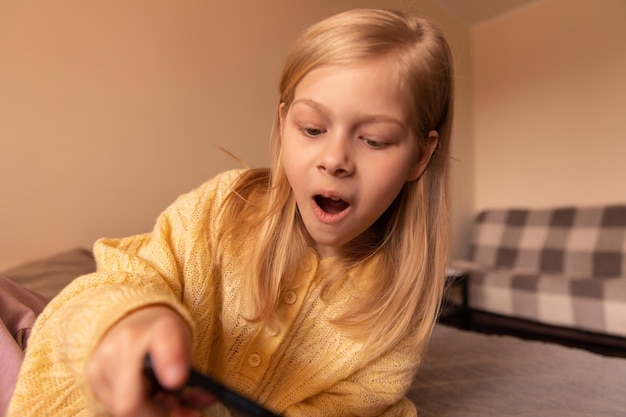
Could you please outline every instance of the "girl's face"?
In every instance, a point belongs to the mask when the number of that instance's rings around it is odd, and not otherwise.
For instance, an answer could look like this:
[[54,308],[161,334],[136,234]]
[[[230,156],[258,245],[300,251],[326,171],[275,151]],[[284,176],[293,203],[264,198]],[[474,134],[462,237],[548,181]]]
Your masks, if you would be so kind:
[[305,226],[316,245],[316,249],[321,257],[336,256],[341,249],[357,238],[373,224],[393,202],[405,182],[417,179],[426,167],[434,146],[418,151],[416,140],[407,123],[407,118],[399,94],[397,77],[389,58],[379,58],[343,66],[323,66],[308,73],[297,86],[293,102],[289,108],[281,106],[281,160],[292,189]]

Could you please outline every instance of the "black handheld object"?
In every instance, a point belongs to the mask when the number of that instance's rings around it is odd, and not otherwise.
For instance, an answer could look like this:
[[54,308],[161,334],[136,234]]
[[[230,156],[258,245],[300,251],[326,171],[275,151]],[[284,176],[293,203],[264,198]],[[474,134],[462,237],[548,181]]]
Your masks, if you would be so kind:
[[188,379],[183,389],[173,392],[162,387],[158,381],[154,372],[151,359],[148,354],[144,361],[144,373],[153,385],[153,392],[165,392],[176,395],[183,396],[190,390],[194,391],[193,395],[196,399],[200,398],[200,401],[194,401],[195,405],[191,404],[183,397],[181,402],[200,411],[206,407],[201,407],[202,401],[202,394],[211,398],[215,397],[225,405],[231,407],[247,416],[254,417],[281,417],[276,414],[209,377],[192,368]]

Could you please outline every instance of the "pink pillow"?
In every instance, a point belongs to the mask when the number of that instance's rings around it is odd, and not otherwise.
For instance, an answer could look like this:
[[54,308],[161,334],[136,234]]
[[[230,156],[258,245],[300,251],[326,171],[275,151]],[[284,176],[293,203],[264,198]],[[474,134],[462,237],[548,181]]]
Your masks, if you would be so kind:
[[31,329],[38,315],[48,302],[46,298],[25,288],[6,278],[0,276],[0,352],[2,352],[2,359],[0,363],[0,416],[4,416],[16,383],[19,370],[24,357],[24,349],[26,348]]

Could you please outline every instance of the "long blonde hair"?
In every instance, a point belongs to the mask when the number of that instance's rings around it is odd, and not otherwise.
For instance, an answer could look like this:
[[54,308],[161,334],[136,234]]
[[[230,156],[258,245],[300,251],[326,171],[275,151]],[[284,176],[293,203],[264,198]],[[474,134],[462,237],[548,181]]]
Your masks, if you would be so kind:
[[[369,244],[349,249],[333,273],[328,275],[325,289],[330,287],[348,271],[366,267],[373,273],[367,290],[336,323],[373,349],[381,351],[391,346],[409,331],[416,331],[415,344],[419,350],[425,346],[436,320],[444,284],[449,242],[449,151],[453,104],[453,75],[451,54],[447,43],[440,31],[429,21],[412,15],[394,11],[355,9],[332,16],[312,26],[300,36],[286,60],[280,81],[280,103],[289,109],[299,82],[313,69],[325,65],[347,64],[370,57],[387,56],[394,58],[401,83],[400,87],[411,127],[422,149],[427,144],[429,130],[438,131],[438,144],[425,171],[419,179],[406,183],[393,203],[370,230]],[[250,170],[243,175],[224,204],[224,225],[220,236],[221,248],[228,242],[240,241],[253,230],[255,238],[242,271],[242,281],[252,321],[272,322],[282,288],[288,288],[310,251],[309,237],[300,218],[293,194],[281,164],[279,117],[277,110],[271,141],[272,168]]]

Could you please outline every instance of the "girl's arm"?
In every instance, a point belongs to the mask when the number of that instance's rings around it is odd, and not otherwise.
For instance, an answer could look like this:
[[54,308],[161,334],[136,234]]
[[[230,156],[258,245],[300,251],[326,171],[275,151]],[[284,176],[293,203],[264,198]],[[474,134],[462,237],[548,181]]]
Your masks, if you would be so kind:
[[[413,380],[419,356],[407,339],[381,356],[371,359],[369,363],[346,377],[336,379],[325,368],[319,369],[319,374],[314,377],[302,375],[296,366],[287,369],[291,382],[281,381],[281,376],[265,374],[264,379],[268,379],[267,388],[270,394],[263,406],[287,417],[338,416],[416,416],[415,405],[404,396]],[[230,408],[219,406],[209,415],[234,416],[242,415]],[[310,392],[309,396],[301,396],[302,388]]]
[[[209,262],[213,241],[209,220],[216,214],[219,201],[236,175],[222,175],[193,192],[181,197],[160,216],[152,233],[121,239],[102,239],[93,246],[98,268],[97,272],[79,278],[62,291],[46,308],[34,326],[26,356],[9,410],[9,416],[39,416],[44,415],[67,416],[82,415],[90,409],[93,414],[99,405],[86,378],[89,363],[100,343],[116,323],[147,307],[157,306],[173,314],[169,328],[178,328],[180,333],[160,332],[166,336],[189,338],[189,345],[194,324],[189,313],[187,297],[193,282]],[[145,348],[151,343],[130,340],[127,345]],[[140,363],[128,364],[138,376],[142,367]],[[191,257],[190,253],[206,255]],[[118,356],[123,361],[123,351]]]
[[289,407],[284,411],[284,415],[291,417],[335,415],[339,416],[416,416],[417,412],[413,403],[404,396],[414,379],[421,357],[412,340],[412,335],[408,335],[404,340],[399,342],[394,348],[373,359],[369,363],[346,378],[336,382],[316,395]]

